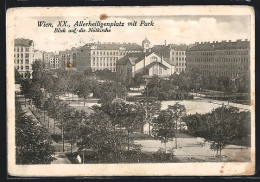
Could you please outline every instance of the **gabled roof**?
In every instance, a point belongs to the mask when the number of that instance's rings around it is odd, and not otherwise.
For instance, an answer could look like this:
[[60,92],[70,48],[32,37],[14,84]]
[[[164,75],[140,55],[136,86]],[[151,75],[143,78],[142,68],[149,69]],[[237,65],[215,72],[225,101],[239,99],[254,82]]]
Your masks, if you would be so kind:
[[29,39],[19,38],[17,39],[15,39],[14,42],[14,46],[19,46],[30,47],[32,45],[33,41]]
[[173,66],[174,66],[174,62],[172,62],[170,58],[163,58],[164,61]]
[[138,53],[128,53],[123,57],[117,61],[117,64],[120,65],[125,65],[129,60],[131,64],[134,65],[139,62],[145,58],[145,56],[149,56],[149,55],[153,54],[153,52],[147,53],[140,52]]

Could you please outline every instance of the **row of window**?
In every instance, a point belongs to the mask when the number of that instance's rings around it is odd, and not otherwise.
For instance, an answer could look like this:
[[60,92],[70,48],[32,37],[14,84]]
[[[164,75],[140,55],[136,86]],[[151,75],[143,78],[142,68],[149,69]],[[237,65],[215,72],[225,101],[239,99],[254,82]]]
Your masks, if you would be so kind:
[[30,74],[31,73],[27,74],[29,73],[20,73],[21,77],[24,78],[29,78]]
[[180,72],[185,71],[185,68],[176,68],[176,71]]
[[[117,71],[116,70],[115,68],[105,68],[112,71],[113,72]],[[92,69],[93,71],[102,70],[102,68],[98,68],[96,69],[94,68]]]
[[26,48],[22,47],[14,47],[14,51],[20,52],[19,51],[21,52],[26,51],[24,52],[29,52],[29,47],[24,47]]
[[115,66],[116,65],[116,61],[111,62],[113,61],[108,62],[110,61],[107,62],[103,61],[105,62],[99,61],[101,62],[93,60],[92,65],[95,66]]
[[207,56],[222,55],[249,55],[249,50],[238,50],[234,51],[218,51],[214,52],[216,51],[212,52],[199,52],[201,51],[195,52],[188,52],[185,54],[190,55],[196,55]]
[[216,72],[215,75],[218,76],[229,76],[236,77],[240,74],[236,72],[231,73],[233,72]]
[[93,57],[93,61],[98,60],[96,61],[102,60],[100,61],[105,60],[103,61],[108,60],[113,61],[111,60],[117,61],[118,59],[118,57],[112,57],[108,58],[107,56],[107,58],[105,57],[101,58],[103,57]]
[[[22,70],[25,68],[23,66],[17,66],[17,70]],[[29,66],[25,66],[26,71],[27,70],[29,70]]]
[[127,52],[112,51],[93,51],[93,55],[126,55]]
[[184,61],[187,59],[183,57],[177,57],[176,60],[178,61],[182,61],[180,60]]
[[29,58],[29,53],[24,53],[26,54],[20,53],[22,54],[15,54],[14,55],[15,59],[16,57],[19,58],[19,55],[20,55],[21,58],[23,58],[23,55],[25,55],[25,58]]
[[247,70],[248,68],[248,66],[244,66],[244,67],[237,65],[197,65],[196,67],[203,69],[222,69],[226,68],[232,70],[236,69],[237,71],[237,69],[242,70]]
[[217,62],[235,62],[233,63],[238,62],[245,63],[249,61],[249,58],[214,58],[216,59],[212,58],[192,58],[194,59],[189,59],[186,61],[195,62],[212,62],[216,61]]
[[[17,61],[15,58],[14,63],[17,64],[23,64],[24,63],[22,59],[19,61],[19,58]],[[29,64],[29,59],[26,59],[25,62],[25,64]]]
[[162,68],[157,65],[156,64],[153,68],[153,74],[156,75],[162,75]]
[[186,63],[176,63],[177,66],[186,66]]
[[185,51],[180,51],[182,52],[172,52],[172,55],[185,55]]

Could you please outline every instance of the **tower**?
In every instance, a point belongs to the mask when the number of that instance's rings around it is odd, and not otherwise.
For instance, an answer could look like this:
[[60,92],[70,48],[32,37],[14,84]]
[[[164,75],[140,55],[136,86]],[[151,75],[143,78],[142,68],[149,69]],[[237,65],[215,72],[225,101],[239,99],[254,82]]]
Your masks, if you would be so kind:
[[142,46],[145,54],[146,53],[149,51],[150,47],[150,42],[146,37],[142,42]]

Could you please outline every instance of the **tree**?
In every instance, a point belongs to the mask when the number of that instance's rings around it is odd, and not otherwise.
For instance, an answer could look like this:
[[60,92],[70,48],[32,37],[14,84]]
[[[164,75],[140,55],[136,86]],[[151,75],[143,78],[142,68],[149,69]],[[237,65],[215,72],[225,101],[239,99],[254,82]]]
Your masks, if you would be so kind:
[[[178,127],[179,127],[181,131],[181,124],[182,126],[181,122],[182,116],[183,118],[186,114],[186,110],[185,106],[178,103],[177,103],[172,106],[168,106],[167,111],[169,111],[171,114],[172,120],[175,122],[175,126],[176,134],[178,133]],[[177,142],[177,135],[174,136],[176,136],[175,139],[175,144],[176,148],[178,147]],[[179,125],[178,123],[179,121]]]
[[80,131],[80,127],[82,122],[86,116],[86,113],[83,111],[71,110],[72,114],[67,116],[65,120],[64,126],[65,136],[70,139],[71,148],[71,152],[72,154],[73,147],[72,147],[75,142],[79,139],[79,135],[78,134]]
[[21,74],[19,73],[17,69],[15,69],[15,83],[20,84],[22,80]]
[[172,113],[169,111],[171,110],[162,110],[159,114],[159,116],[158,117],[153,119],[152,124],[153,122],[153,127],[152,132],[155,138],[159,139],[161,142],[165,144],[165,154],[166,152],[166,144],[169,140],[173,139],[173,138],[176,134],[176,130],[174,129],[176,124],[176,123],[173,122],[172,117]]
[[54,149],[51,145],[51,139],[49,134],[47,130],[35,120],[30,116],[27,116],[21,109],[20,105],[21,104],[16,101],[16,108],[15,106],[16,112],[15,118],[16,124],[15,131],[16,153],[16,163],[19,164],[50,164],[53,159],[52,155],[54,154]]
[[33,62],[32,67],[33,72],[32,73],[32,80],[33,84],[40,84],[42,88],[43,80],[44,80],[43,77],[43,65],[41,61],[37,60],[38,61]]
[[[231,81],[228,87],[227,86],[227,90],[229,98],[228,100],[234,100],[235,100],[237,91],[238,91],[237,87],[235,83],[236,82]],[[230,98],[231,96],[231,99]]]
[[139,88],[140,86],[141,85],[145,83],[145,81],[143,75],[141,73],[137,73],[134,77],[133,79],[133,83],[132,86],[134,86],[135,88],[135,86]]
[[151,98],[142,99],[144,100],[139,100],[137,104],[135,105],[140,109],[138,109],[141,114],[145,114],[144,119],[145,117],[145,122],[149,124],[149,135],[151,135],[151,125],[153,117],[157,114],[158,114],[161,108],[161,102],[156,100],[155,99],[150,97]]
[[208,118],[208,133],[209,133],[205,139],[210,142],[211,142],[211,147],[212,149],[217,151],[217,156],[218,154],[218,150],[220,155],[223,148],[228,144],[232,143],[232,139],[233,140],[239,136],[239,132],[242,130],[241,125],[238,125],[238,117],[237,119],[238,113],[238,109],[236,108],[227,108],[224,106],[221,107],[216,109],[211,112]]
[[26,108],[26,103],[27,103],[26,99],[31,99],[33,95],[32,96],[33,92],[32,94],[32,90],[31,86],[32,88],[32,83],[30,79],[25,79],[21,81],[21,94],[24,95],[25,101],[25,106]]
[[77,85],[75,92],[76,94],[77,92],[78,97],[83,97],[84,99],[84,105],[85,107],[85,102],[87,98],[92,91],[92,84],[90,80],[83,80],[81,84]]

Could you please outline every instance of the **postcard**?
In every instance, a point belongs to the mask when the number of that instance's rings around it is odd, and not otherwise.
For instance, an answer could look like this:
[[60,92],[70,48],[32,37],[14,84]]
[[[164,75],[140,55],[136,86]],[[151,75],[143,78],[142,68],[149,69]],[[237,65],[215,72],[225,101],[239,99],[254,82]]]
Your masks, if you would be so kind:
[[222,176],[253,175],[255,170],[255,21],[253,8],[246,6],[144,6],[112,7],[28,7],[8,9],[6,25],[7,33],[7,105],[8,171],[9,175],[18,177],[115,176]]

